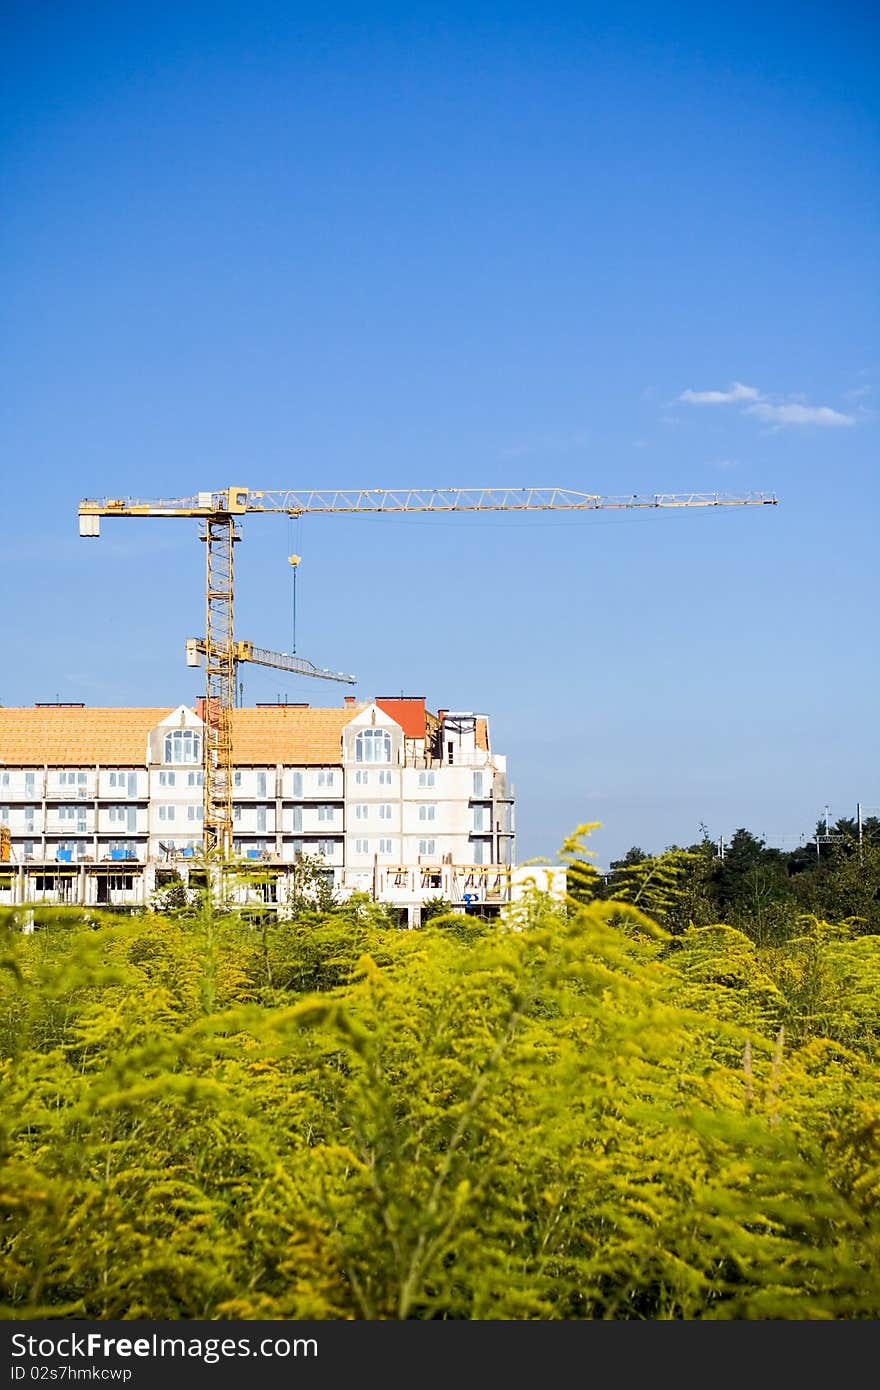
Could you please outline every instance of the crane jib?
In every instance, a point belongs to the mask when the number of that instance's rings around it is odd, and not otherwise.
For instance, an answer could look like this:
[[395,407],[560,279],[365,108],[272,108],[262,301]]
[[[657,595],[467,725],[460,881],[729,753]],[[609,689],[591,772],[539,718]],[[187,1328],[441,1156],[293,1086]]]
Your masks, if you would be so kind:
[[275,512],[298,516],[311,513],[362,512],[526,511],[533,510],[671,509],[738,506],[776,505],[778,500],[774,494],[667,493],[606,496],[550,487],[512,488],[412,489],[329,489],[298,492],[231,488],[175,499],[146,499],[124,498],[84,499],[79,506],[80,519],[116,516],[215,519],[258,512]]
[[363,513],[575,511],[702,508],[777,505],[773,494],[666,493],[607,496],[554,487],[515,487],[381,489],[266,490],[231,487],[204,491],[185,498],[148,500],[129,498],[84,499],[78,506],[80,536],[98,538],[101,517],[158,518],[188,518],[202,521],[201,537],[206,543],[206,638],[187,640],[187,662],[194,666],[204,656],[206,674],[203,747],[204,787],[204,844],[206,852],[228,855],[232,847],[233,805],[233,756],[232,711],[234,706],[237,662],[248,661],[316,678],[354,683],[354,677],[315,666],[305,659],[235,641],[233,630],[233,557],[237,519],[248,513],[318,514]]

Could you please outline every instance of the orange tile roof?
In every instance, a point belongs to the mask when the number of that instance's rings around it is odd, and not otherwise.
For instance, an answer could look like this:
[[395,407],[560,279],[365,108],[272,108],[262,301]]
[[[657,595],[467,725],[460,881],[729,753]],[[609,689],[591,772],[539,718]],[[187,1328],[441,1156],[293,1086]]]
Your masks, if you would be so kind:
[[54,766],[111,765],[145,766],[148,733],[172,711],[167,708],[45,708],[0,708],[0,762],[13,766],[35,766],[45,764]]
[[424,739],[426,735],[426,710],[424,697],[397,698],[391,697],[377,697],[374,703],[400,725],[407,739]]
[[[148,734],[173,711],[167,708],[43,708],[0,708],[0,765],[18,766],[145,765]],[[340,708],[245,708],[233,710],[233,742],[235,763],[241,766],[280,763],[307,765],[338,764],[341,760],[341,739],[343,727],[364,708],[364,703]]]
[[240,766],[279,763],[298,765],[340,764],[342,754],[342,729],[365,707],[364,703],[340,708],[297,708],[281,706],[274,708],[242,708],[233,710],[233,747],[235,764]]
[[477,717],[475,721],[475,746],[478,748],[487,752],[489,751],[488,731],[488,721],[484,718]]

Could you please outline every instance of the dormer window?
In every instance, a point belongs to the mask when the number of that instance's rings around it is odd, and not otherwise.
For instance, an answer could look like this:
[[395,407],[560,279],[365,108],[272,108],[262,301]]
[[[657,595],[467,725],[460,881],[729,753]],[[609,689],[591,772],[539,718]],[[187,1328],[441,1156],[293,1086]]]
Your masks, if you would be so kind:
[[179,729],[167,734],[164,741],[164,756],[163,761],[167,764],[199,764],[201,757],[201,737],[196,731],[188,729]]
[[357,734],[355,742],[355,760],[359,763],[391,763],[392,743],[390,734],[386,730],[375,728],[369,728],[361,731]]

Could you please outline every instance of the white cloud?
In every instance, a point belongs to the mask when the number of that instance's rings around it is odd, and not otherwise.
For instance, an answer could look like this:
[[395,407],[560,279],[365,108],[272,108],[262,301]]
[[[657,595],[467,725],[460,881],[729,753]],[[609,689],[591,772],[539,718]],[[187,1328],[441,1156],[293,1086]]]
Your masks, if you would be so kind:
[[844,393],[847,399],[858,401],[866,398],[870,396],[874,393],[874,385],[867,384],[862,386],[848,391]]
[[765,401],[746,407],[746,413],[779,427],[806,425],[817,425],[826,427],[852,426],[855,422],[852,416],[834,410],[828,407],[812,407],[797,403],[774,404]]
[[756,388],[734,381],[726,391],[711,390],[705,391],[696,391],[689,389],[684,390],[677,399],[682,402],[693,404],[724,404],[745,401],[755,401],[761,399],[761,392]]
[[778,429],[790,426],[813,426],[831,427],[850,426],[855,423],[855,417],[825,406],[811,406],[805,403],[803,396],[793,394],[786,399],[774,398],[756,388],[733,381],[727,390],[694,391],[688,387],[676,400],[691,405],[722,404],[739,404],[743,412],[766,422]]

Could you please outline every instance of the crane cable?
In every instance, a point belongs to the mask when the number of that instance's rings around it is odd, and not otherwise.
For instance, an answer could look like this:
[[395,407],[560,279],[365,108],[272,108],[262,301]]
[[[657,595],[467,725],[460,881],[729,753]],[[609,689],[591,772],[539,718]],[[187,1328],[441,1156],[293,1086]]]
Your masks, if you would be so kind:
[[[288,562],[292,569],[292,654],[296,655],[297,600],[297,571],[301,557],[296,553],[288,553]],[[288,530],[287,539],[289,552],[293,543],[293,525],[294,519],[288,514]],[[296,517],[296,524],[297,533],[295,542],[299,548],[301,531],[301,517]]]

